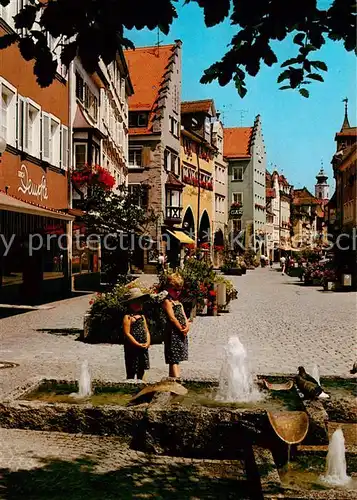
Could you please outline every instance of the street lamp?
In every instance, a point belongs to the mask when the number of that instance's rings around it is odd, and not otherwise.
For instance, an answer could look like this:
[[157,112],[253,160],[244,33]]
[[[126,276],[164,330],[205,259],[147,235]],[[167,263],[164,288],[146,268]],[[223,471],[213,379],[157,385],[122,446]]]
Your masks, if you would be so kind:
[[0,136],[0,158],[1,156],[4,152],[5,152],[7,144],[5,139],[4,138]]

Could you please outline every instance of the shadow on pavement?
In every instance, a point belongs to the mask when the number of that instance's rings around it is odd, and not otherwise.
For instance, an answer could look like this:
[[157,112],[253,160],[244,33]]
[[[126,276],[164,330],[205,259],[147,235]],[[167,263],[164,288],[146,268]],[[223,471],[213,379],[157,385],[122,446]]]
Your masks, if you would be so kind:
[[43,332],[51,334],[64,336],[77,335],[82,335],[83,333],[83,329],[75,328],[45,328],[41,329],[36,329],[36,331],[41,332]]
[[0,469],[0,496],[8,500],[78,500],[82,499],[91,500],[129,500],[142,498],[147,499],[180,500],[191,499],[247,499],[252,498],[247,481],[239,480],[235,477],[218,477],[193,464],[181,463],[158,463],[140,460],[133,460],[130,465],[113,464],[115,470],[108,472],[100,473],[95,470],[96,461],[84,458],[73,461],[66,461],[57,459],[43,460],[43,467],[31,470],[10,471],[9,469]]

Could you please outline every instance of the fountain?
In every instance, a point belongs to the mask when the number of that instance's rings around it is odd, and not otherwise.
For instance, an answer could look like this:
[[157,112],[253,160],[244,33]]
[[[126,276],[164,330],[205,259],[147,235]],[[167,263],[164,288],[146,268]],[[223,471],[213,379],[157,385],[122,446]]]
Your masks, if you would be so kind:
[[318,365],[315,363],[312,368],[312,370],[311,374],[313,378],[317,381],[320,386],[320,377]]
[[347,474],[347,470],[345,452],[345,440],[341,427],[333,433],[329,444],[327,458],[327,467],[326,474],[320,478],[323,482],[331,486],[343,486],[349,483],[351,479]]
[[82,363],[81,367],[81,371],[78,386],[78,393],[72,393],[71,392],[70,397],[79,398],[86,398],[91,396],[92,394],[92,390],[91,377],[90,375],[88,361],[86,360]]
[[219,386],[216,397],[216,401],[233,402],[256,402],[262,399],[260,392],[254,384],[252,375],[249,368],[247,356],[247,352],[237,336],[234,336],[229,339],[225,352],[225,358],[222,367],[219,380]]

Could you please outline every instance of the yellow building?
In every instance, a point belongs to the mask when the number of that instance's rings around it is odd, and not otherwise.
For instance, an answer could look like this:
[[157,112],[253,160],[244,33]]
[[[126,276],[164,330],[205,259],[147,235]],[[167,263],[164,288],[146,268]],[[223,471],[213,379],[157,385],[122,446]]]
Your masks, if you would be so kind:
[[215,210],[214,181],[213,177],[215,164],[216,147],[212,145],[212,120],[216,115],[213,99],[203,101],[183,102],[181,108],[181,149],[180,154],[182,174],[182,180],[184,184],[182,196],[182,223],[183,227],[195,241],[198,246],[212,251],[213,233],[213,226]]

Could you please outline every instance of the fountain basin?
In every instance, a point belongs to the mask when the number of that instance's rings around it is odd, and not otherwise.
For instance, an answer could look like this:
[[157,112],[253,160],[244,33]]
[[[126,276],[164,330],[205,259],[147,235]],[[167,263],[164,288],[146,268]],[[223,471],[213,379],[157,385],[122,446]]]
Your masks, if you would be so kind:
[[267,415],[267,410],[281,410],[292,409],[295,403],[301,409],[301,402],[296,393],[291,392],[286,402],[280,393],[256,405],[215,402],[214,395],[218,384],[214,381],[182,381],[189,390],[188,396],[171,396],[169,400],[161,404],[155,401],[147,402],[133,406],[126,406],[130,399],[143,387],[143,383],[129,383],[93,382],[93,395],[89,398],[80,400],[69,395],[79,390],[75,381],[41,380],[15,391],[9,399],[0,402],[0,426],[7,428],[14,428],[118,436],[126,443],[135,448],[160,454],[171,454],[183,456],[235,458],[249,443],[265,444],[274,437]]
[[331,487],[325,484],[320,480],[325,471],[328,446],[299,446],[296,450],[288,469],[286,465],[280,468],[276,465],[272,454],[269,450],[254,446],[254,452],[255,460],[264,496],[264,499],[276,500],[278,498],[283,498],[287,500],[357,500],[357,479],[353,475],[353,471],[355,471],[355,461],[357,457],[357,448],[347,447],[346,456],[348,473],[352,475],[352,481],[346,487]]

